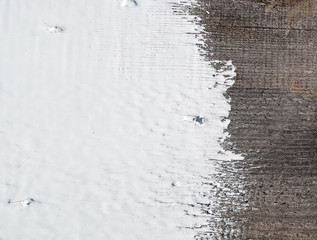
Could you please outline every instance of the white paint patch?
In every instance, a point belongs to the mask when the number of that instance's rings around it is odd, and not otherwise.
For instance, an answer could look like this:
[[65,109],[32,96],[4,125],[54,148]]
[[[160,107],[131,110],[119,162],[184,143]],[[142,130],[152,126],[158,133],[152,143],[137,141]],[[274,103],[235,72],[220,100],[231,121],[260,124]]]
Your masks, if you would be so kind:
[[[234,75],[234,70],[216,71],[203,61],[197,50],[195,35],[194,25],[180,16],[173,15],[171,7],[167,0],[156,1],[144,0],[135,8],[121,8],[121,2],[116,0],[35,0],[29,1],[11,0],[0,2],[0,157],[1,161],[0,176],[0,238],[7,240],[27,239],[38,240],[105,240],[181,240],[192,239],[195,232],[187,227],[204,222],[204,218],[186,216],[185,211],[197,212],[199,217],[199,210],[190,206],[201,199],[200,192],[205,190],[201,178],[212,175],[214,169],[210,158],[230,159],[234,156],[229,153],[218,155],[220,148],[218,141],[228,123],[221,120],[228,115],[230,106],[222,94],[232,82],[226,81],[225,75]],[[47,23],[53,23],[68,30],[60,31],[53,26],[50,31],[62,34],[48,34],[40,28]],[[203,125],[193,121],[183,121],[184,116],[203,116],[206,120]],[[27,199],[16,203],[22,207],[11,207],[7,199]],[[29,203],[31,198],[40,201],[41,205]]]

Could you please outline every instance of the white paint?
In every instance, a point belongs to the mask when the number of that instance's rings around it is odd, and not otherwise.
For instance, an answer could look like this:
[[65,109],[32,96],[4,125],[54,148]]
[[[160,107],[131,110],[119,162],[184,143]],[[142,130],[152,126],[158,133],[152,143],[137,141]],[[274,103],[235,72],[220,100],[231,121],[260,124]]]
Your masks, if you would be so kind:
[[[194,34],[184,34],[193,31],[195,26],[179,16],[175,16],[168,1],[142,0],[133,8],[120,8],[126,4],[116,0],[7,0],[0,3],[0,155],[1,162],[0,175],[0,239],[51,240],[122,240],[182,240],[191,239],[196,232],[187,228],[205,220],[186,216],[184,211],[200,211],[187,205],[200,200],[202,177],[212,174],[214,168],[208,158],[233,158],[230,154],[219,155],[219,139],[228,123],[220,120],[229,113],[230,106],[222,94],[231,83],[222,76],[228,74],[234,75],[233,71],[218,73],[209,66],[198,53]],[[191,121],[182,121],[186,116],[205,116],[206,122],[201,125]],[[7,199],[13,199],[17,206],[12,208]],[[66,31],[57,31],[55,26],[63,26]],[[32,197],[34,204],[27,204]]]

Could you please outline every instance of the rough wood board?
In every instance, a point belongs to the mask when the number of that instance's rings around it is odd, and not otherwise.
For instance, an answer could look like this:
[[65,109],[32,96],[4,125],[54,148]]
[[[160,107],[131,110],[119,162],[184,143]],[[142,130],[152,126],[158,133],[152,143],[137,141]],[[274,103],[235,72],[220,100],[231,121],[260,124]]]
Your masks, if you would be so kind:
[[[221,186],[227,186],[226,190],[222,189],[216,197],[219,207],[218,212],[213,213],[216,219],[210,218],[210,231],[198,234],[196,239],[317,239],[317,73],[317,20],[316,1],[275,1],[223,0],[198,0],[198,6],[193,11],[199,15],[206,31],[203,48],[207,51],[207,57],[211,60],[233,60],[237,74],[234,86],[227,91],[231,101],[230,124],[228,130],[230,136],[224,147],[246,155],[245,160],[240,162],[224,162],[220,164],[219,182]],[[237,183],[241,183],[244,187],[245,192],[241,194]],[[209,205],[202,205],[202,211],[208,211]]]

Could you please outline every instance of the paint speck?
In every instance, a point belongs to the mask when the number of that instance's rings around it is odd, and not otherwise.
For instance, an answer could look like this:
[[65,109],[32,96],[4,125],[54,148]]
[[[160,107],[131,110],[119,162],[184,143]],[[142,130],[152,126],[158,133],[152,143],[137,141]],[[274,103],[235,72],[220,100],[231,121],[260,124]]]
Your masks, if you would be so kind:
[[65,29],[60,26],[50,26],[45,28],[46,30],[47,31],[53,33],[60,33],[64,31],[64,30]]
[[10,199],[8,200],[8,204],[12,206],[13,207],[26,207],[30,205],[35,202],[37,202],[32,198],[27,198],[29,199],[21,200],[13,201]]
[[136,0],[122,0],[121,3],[121,7],[133,7],[138,6],[138,4]]
[[200,116],[195,116],[193,119],[194,122],[196,123],[203,124],[205,122],[205,118]]

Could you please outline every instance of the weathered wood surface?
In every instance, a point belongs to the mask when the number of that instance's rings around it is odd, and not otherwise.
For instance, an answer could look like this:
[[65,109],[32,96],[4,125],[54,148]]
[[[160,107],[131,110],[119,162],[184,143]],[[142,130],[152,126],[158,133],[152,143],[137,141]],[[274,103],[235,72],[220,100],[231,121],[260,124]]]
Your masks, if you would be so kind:
[[[255,0],[198,0],[198,6],[193,11],[199,15],[206,31],[203,48],[207,51],[207,58],[219,60],[233,60],[237,74],[234,85],[228,91],[232,106],[228,131],[231,137],[224,147],[246,155],[245,160],[240,162],[224,162],[219,164],[220,173],[218,177],[222,187],[214,197],[219,206],[218,210],[214,208],[210,220],[210,231],[199,233],[196,239],[317,239],[317,38],[317,1],[305,0],[298,1],[286,0],[267,1]],[[210,206],[202,204],[202,211],[208,211]],[[241,185],[245,188],[241,192]]]

